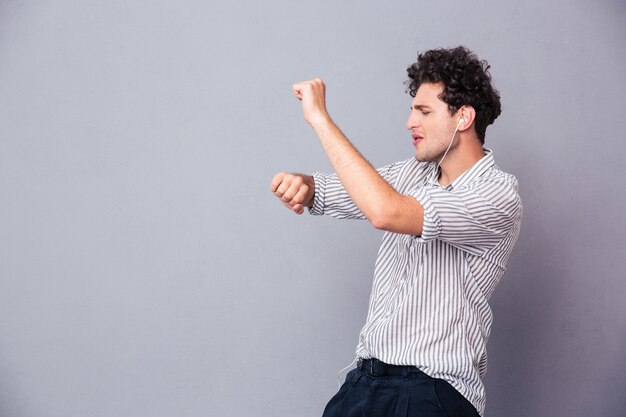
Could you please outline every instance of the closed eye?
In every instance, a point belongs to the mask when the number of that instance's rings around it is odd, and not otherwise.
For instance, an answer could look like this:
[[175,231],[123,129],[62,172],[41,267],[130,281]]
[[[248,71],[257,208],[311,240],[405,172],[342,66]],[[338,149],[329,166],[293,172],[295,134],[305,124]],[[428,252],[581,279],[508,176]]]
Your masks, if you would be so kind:
[[410,109],[420,111],[423,115],[427,115],[431,113],[429,108],[427,106],[419,105],[415,105]]

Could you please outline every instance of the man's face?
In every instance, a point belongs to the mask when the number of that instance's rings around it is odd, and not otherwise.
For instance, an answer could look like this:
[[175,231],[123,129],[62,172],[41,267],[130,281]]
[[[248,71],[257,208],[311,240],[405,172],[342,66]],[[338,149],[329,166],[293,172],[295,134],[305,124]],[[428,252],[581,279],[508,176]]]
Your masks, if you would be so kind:
[[[450,115],[447,104],[438,97],[443,91],[443,84],[423,83],[417,91],[412,103],[411,112],[407,121],[407,128],[412,132],[413,144],[416,149],[416,160],[421,161],[439,162],[449,145],[456,127],[457,120]],[[454,141],[451,151],[455,148],[459,141]]]

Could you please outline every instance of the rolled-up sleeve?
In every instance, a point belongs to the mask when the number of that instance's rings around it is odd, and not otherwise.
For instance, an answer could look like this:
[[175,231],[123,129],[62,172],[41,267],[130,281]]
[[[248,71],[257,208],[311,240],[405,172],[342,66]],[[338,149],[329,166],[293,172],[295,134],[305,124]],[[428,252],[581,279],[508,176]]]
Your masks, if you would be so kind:
[[412,194],[424,208],[424,220],[422,234],[418,238],[425,242],[438,239],[449,243],[465,251],[478,255],[483,254],[507,237],[520,220],[522,208],[517,181],[513,176],[507,174],[496,178],[487,178],[473,183],[457,190],[449,190],[433,185],[427,185],[417,188]]
[[328,182],[327,179],[331,177],[331,176],[318,172],[314,172],[312,175],[314,180],[315,186],[314,200],[313,205],[309,210],[310,214],[315,215],[324,215],[324,206],[326,198],[326,186]]

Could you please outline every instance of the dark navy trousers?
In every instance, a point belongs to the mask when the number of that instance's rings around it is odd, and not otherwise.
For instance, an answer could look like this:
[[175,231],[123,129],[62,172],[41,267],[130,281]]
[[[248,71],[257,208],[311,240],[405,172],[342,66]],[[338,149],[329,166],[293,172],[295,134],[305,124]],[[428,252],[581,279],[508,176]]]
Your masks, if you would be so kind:
[[393,367],[393,375],[370,371],[370,367],[360,365],[347,374],[345,382],[334,397],[329,402],[324,410],[323,417],[480,417],[473,405],[459,393],[447,381],[430,377],[415,367]]

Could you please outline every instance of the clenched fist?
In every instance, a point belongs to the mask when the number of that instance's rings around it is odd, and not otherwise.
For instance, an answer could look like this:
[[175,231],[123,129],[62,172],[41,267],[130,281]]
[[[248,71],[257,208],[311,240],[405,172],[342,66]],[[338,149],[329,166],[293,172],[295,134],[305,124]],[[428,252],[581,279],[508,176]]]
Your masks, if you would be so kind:
[[313,203],[314,193],[314,182],[313,177],[299,174],[293,174],[281,172],[275,175],[271,183],[271,190],[281,201],[285,206],[297,214],[302,214],[304,211],[304,207],[311,207]]
[[312,126],[317,122],[321,122],[328,118],[325,95],[325,84],[321,79],[317,78],[312,80],[300,82],[293,85],[292,88],[295,97],[301,101],[305,120]]

